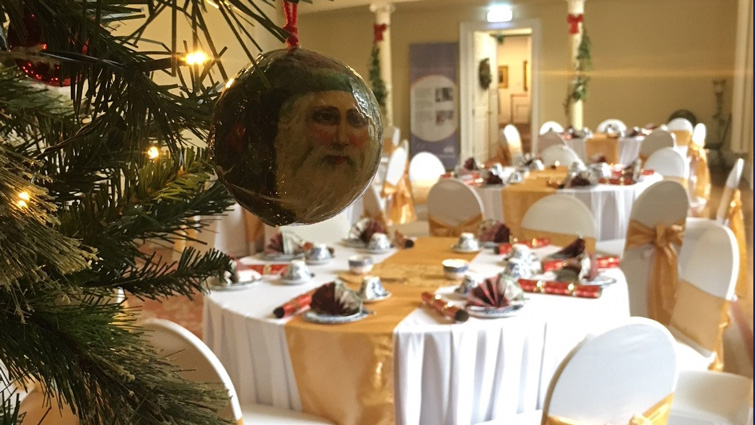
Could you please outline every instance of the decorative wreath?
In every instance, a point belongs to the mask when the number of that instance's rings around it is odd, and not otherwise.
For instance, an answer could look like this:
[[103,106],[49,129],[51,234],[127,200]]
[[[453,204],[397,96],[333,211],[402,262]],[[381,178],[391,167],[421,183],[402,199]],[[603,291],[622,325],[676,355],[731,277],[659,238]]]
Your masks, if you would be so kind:
[[484,89],[488,89],[492,81],[492,78],[490,65],[489,58],[484,58],[486,59],[481,60],[479,64],[478,70],[480,86]]

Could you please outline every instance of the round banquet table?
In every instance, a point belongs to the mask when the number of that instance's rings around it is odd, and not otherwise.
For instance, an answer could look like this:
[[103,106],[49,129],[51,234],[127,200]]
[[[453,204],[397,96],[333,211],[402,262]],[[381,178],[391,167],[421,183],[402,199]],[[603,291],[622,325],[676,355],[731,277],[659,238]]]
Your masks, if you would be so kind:
[[[631,163],[638,158],[641,144],[644,139],[644,136],[638,136],[636,137],[620,137],[618,140],[618,159],[620,164],[627,165]],[[584,162],[589,162],[585,149],[585,138],[571,138],[563,140],[567,146],[573,149]]]
[[[549,382],[560,362],[572,348],[588,334],[600,332],[618,324],[629,316],[627,285],[621,269],[615,268],[602,271],[618,282],[604,288],[601,298],[593,299],[554,295],[527,293],[528,302],[516,316],[502,319],[469,319],[466,323],[452,324],[417,300],[416,307],[393,330],[393,406],[396,424],[468,424],[493,419],[500,416],[541,408]],[[290,318],[274,319],[271,313],[274,308],[295,297],[334,279],[347,270],[347,258],[359,251],[337,245],[335,259],[327,265],[310,267],[316,275],[311,282],[297,286],[280,285],[272,275],[245,289],[233,291],[213,291],[205,299],[203,333],[205,341],[223,363],[233,381],[241,403],[258,403],[302,411],[302,401],[288,348],[285,327]],[[501,256],[483,251],[471,261],[471,267],[483,276],[493,276],[501,270]],[[449,258],[456,256],[450,249],[453,238],[420,238],[417,243],[427,239],[446,245]],[[548,246],[535,250],[541,257],[556,251],[558,247]],[[356,425],[357,421],[347,421],[337,417],[328,417],[340,425]],[[336,326],[335,331],[348,332],[350,324],[317,326]],[[393,254],[389,254],[372,256],[377,264]],[[337,364],[319,364],[312,367],[324,368],[341,367]],[[438,293],[449,293],[452,287],[444,287]],[[322,388],[327,388],[330,382],[321,382]]]
[[[558,189],[554,193],[570,195],[582,201],[591,211],[595,220],[597,229],[597,241],[617,239],[625,237],[633,202],[641,193],[651,185],[662,180],[662,176],[656,172],[652,175],[643,176],[640,181],[630,186],[600,184],[587,188],[574,188]],[[485,216],[505,223],[502,192],[506,186],[474,186],[482,202]]]

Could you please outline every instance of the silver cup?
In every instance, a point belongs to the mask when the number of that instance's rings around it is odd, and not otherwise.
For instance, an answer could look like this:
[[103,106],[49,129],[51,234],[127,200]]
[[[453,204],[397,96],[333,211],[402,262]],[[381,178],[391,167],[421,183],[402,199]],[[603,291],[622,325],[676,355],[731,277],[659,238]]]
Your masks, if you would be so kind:
[[456,289],[456,292],[463,295],[467,295],[471,290],[482,282],[482,278],[476,273],[470,271],[465,274],[463,280]]
[[383,233],[377,233],[373,234],[368,245],[369,250],[376,250],[381,251],[390,249],[391,246],[390,241],[387,235]]
[[284,275],[283,274],[284,279],[289,280],[296,281],[308,279],[312,276],[306,264],[303,260],[292,260],[289,264]]
[[308,261],[324,261],[332,259],[332,256],[326,244],[314,244],[307,253],[306,257]]
[[381,281],[379,277],[373,276],[366,276],[362,281],[358,295],[365,301],[372,301],[376,300],[381,299],[389,295],[389,293],[383,286]]
[[457,244],[457,248],[464,250],[474,250],[479,249],[479,243],[475,237],[474,233],[465,232],[460,234]]

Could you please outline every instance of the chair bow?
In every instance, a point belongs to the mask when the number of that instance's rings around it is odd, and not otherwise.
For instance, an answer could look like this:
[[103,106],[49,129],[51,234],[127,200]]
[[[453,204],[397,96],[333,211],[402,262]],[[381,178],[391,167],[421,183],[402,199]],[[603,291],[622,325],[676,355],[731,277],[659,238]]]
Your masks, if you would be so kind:
[[[627,425],[666,425],[670,411],[671,406],[673,399],[673,393],[672,393],[653,406],[642,414],[634,414]],[[546,416],[545,425],[588,425],[588,422],[580,421],[562,417],[552,416]],[[611,425],[609,422],[602,425]]]
[[381,192],[381,197],[386,198],[391,197],[392,199],[388,213],[388,217],[393,224],[404,224],[416,220],[416,214],[414,206],[406,172],[395,185],[387,181],[384,182]]
[[428,214],[428,220],[431,235],[437,237],[458,237],[464,232],[476,232],[479,225],[483,220],[483,215],[479,214],[472,217],[461,222],[456,225],[452,225],[437,218],[432,215]]
[[688,156],[691,160],[690,169],[693,170],[696,178],[695,186],[694,190],[697,197],[703,199],[707,202],[710,197],[711,186],[707,155],[704,149],[695,143],[690,143],[688,147]]
[[740,191],[736,188],[732,196],[727,213],[728,224],[737,241],[740,253],[740,258],[739,273],[735,291],[738,299],[743,300],[748,300],[751,296],[750,289],[752,282],[749,278],[747,267],[747,254],[746,233],[742,208],[741,195]]
[[636,248],[648,244],[653,244],[655,248],[655,256],[648,287],[648,314],[650,318],[665,325],[669,324],[674,305],[674,301],[678,282],[678,271],[677,267],[678,257],[674,245],[681,245],[684,233],[685,222],[681,221],[670,225],[659,223],[652,227],[648,227],[636,220],[630,220],[629,227],[627,233],[626,249]]

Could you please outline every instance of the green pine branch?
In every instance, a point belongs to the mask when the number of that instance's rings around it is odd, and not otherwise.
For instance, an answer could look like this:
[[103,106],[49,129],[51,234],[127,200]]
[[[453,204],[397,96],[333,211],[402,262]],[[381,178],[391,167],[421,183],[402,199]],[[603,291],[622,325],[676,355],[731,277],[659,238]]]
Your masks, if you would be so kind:
[[372,87],[372,91],[379,105],[383,110],[386,106],[387,92],[387,88],[381,76],[381,66],[379,58],[379,47],[374,43],[371,53],[370,65],[368,75]]

